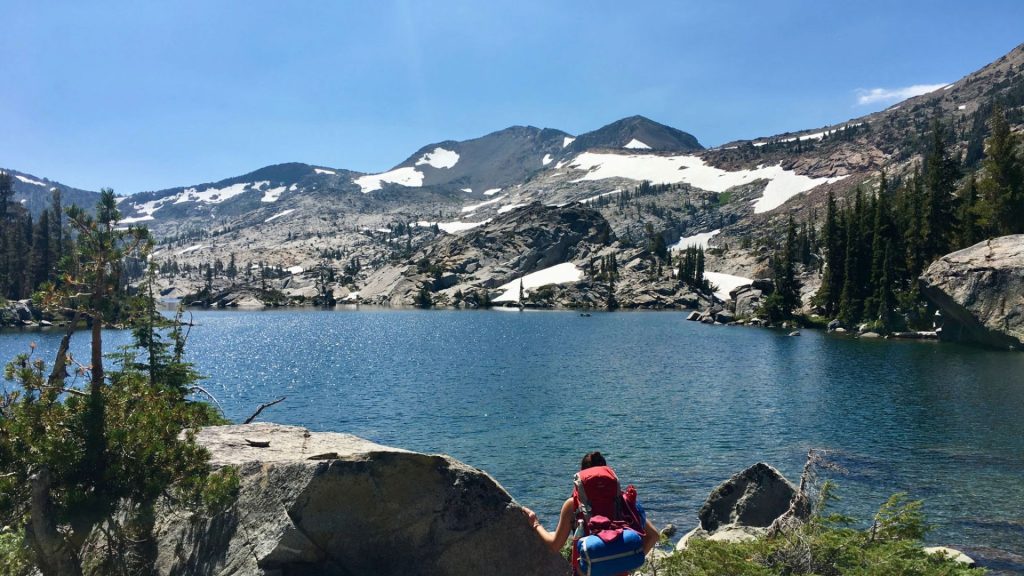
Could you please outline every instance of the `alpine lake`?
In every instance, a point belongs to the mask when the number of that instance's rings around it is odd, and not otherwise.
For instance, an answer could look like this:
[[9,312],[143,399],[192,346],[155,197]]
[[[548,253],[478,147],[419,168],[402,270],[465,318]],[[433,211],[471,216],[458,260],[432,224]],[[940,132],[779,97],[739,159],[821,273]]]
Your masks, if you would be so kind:
[[[286,395],[287,399],[263,412],[261,420],[354,434],[380,443],[428,453],[445,453],[490,473],[519,502],[534,509],[551,528],[585,451],[602,450],[624,484],[633,483],[654,524],[679,526],[677,538],[697,524],[697,511],[713,487],[759,460],[772,464],[796,484],[809,449],[823,449],[844,471],[822,473],[838,484],[836,510],[867,524],[887,496],[900,491],[923,501],[932,543],[958,547],[996,567],[1016,571],[1024,551],[1024,354],[933,342],[854,339],[806,329],[799,338],[768,329],[710,326],[685,321],[681,312],[594,312],[589,318],[572,311],[362,309],[333,310],[201,311],[192,313],[187,355],[206,379],[202,384],[218,401],[227,417],[240,423],[260,405]],[[7,361],[37,342],[36,354],[52,363],[61,330],[0,332],[0,357]],[[111,329],[105,335],[108,352],[130,341],[130,333]],[[73,338],[73,355],[88,359],[88,334]]]

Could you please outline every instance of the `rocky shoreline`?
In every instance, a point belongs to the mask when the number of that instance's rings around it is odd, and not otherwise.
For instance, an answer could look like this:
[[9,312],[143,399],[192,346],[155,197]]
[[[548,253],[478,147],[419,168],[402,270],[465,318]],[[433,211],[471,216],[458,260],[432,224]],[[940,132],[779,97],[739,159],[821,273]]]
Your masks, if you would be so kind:
[[[197,433],[197,443],[209,451],[213,468],[234,467],[240,476],[240,487],[233,505],[213,518],[166,501],[161,504],[155,529],[155,574],[419,574],[427,576],[492,574],[568,574],[568,566],[560,554],[547,550],[526,521],[520,506],[491,475],[446,456],[422,454],[385,446],[346,434],[322,432],[269,423],[208,427]],[[778,520],[792,514],[801,491],[771,466],[759,462],[715,487],[697,515],[698,525],[680,539],[674,548],[682,551],[696,539],[736,543],[764,536]],[[966,566],[975,562],[959,551],[947,552]],[[650,559],[646,573],[669,552],[659,550]],[[102,535],[98,535],[90,553],[103,551]],[[939,554],[951,549],[937,548]]]

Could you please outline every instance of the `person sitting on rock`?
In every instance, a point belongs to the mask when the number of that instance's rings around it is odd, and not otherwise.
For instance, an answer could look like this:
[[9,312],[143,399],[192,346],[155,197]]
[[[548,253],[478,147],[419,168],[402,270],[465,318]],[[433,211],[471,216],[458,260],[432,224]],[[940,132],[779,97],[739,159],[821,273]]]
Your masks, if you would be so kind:
[[585,537],[598,533],[602,539],[612,539],[615,527],[621,534],[623,526],[637,533],[642,539],[642,553],[645,557],[655,546],[659,539],[659,532],[646,516],[642,508],[636,501],[636,490],[630,485],[625,492],[620,490],[617,478],[601,453],[596,451],[584,455],[579,472],[574,479],[575,488],[572,496],[562,504],[557,528],[552,533],[544,528],[533,511],[524,506],[523,511],[533,528],[552,551],[559,552],[573,530],[572,562],[575,574],[580,573],[578,542]]

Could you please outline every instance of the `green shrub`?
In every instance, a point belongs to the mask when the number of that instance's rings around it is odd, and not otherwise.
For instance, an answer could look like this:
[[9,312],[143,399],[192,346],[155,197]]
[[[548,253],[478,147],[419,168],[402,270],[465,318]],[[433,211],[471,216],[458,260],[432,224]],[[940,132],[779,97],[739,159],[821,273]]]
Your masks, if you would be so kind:
[[23,532],[4,529],[0,534],[0,576],[27,576],[31,571],[32,566],[28,558],[28,553],[24,546]]
[[921,501],[908,501],[904,494],[895,494],[882,506],[869,529],[860,530],[849,527],[852,519],[837,515],[816,515],[808,522],[778,535],[741,543],[726,543],[703,540],[691,540],[686,550],[674,553],[657,561],[651,573],[660,576],[785,576],[801,574],[827,576],[846,575],[869,576],[968,576],[984,574],[984,570],[967,568],[955,562],[924,553],[920,542],[928,529],[921,511]]

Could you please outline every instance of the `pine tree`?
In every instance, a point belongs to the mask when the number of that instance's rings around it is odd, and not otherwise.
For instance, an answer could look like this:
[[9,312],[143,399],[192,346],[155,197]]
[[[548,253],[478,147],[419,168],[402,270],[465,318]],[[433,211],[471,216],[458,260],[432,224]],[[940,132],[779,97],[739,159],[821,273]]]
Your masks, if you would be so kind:
[[983,231],[979,221],[979,205],[978,186],[973,172],[967,178],[959,192],[958,220],[959,224],[956,239],[956,247],[961,248],[975,244],[983,239]]
[[878,307],[878,293],[883,281],[884,265],[887,250],[891,248],[892,226],[892,218],[890,212],[886,178],[884,172],[881,176],[878,194],[874,204],[874,212],[871,233],[872,238],[871,249],[869,285],[866,291],[868,297],[865,302],[865,310],[870,313]]
[[847,326],[852,326],[861,320],[863,303],[861,296],[864,280],[859,273],[861,267],[862,251],[860,240],[861,234],[860,225],[862,221],[862,209],[861,192],[858,188],[854,210],[848,211],[846,233],[846,259],[844,265],[844,282],[840,297],[839,314],[840,321]]
[[826,207],[826,218],[822,233],[822,240],[824,248],[822,283],[815,297],[816,302],[823,308],[826,316],[833,317],[838,311],[838,306],[843,285],[843,274],[845,266],[845,238],[840,216],[838,212],[835,199],[831,191],[828,191]]
[[956,226],[955,217],[955,185],[960,176],[959,162],[951,157],[947,150],[945,132],[943,127],[937,120],[933,123],[930,147],[924,161],[923,181],[927,204],[924,214],[922,237],[923,265],[938,257],[948,253]]
[[791,319],[793,312],[801,306],[800,289],[800,284],[796,278],[795,272],[797,252],[796,227],[791,215],[788,222],[785,243],[780,257],[775,257],[775,292],[779,295],[782,317]]
[[90,216],[75,205],[68,209],[68,219],[78,233],[79,261],[78,275],[61,291],[47,295],[50,302],[64,303],[74,315],[87,318],[92,329],[90,372],[87,419],[84,439],[85,461],[88,468],[102,478],[107,463],[107,445],[103,427],[105,416],[103,352],[102,330],[108,324],[116,320],[119,313],[120,299],[116,297],[121,287],[122,264],[126,254],[133,254],[150,241],[146,230],[132,227],[127,230],[118,230],[115,225],[120,218],[113,190],[103,188],[94,216]]
[[1024,166],[1018,150],[1020,146],[1020,138],[1011,131],[1003,110],[997,107],[990,118],[991,136],[986,142],[983,176],[978,184],[985,206],[982,211],[985,216],[984,221],[990,234],[998,236],[1024,232]]
[[885,245],[882,269],[876,294],[878,327],[884,334],[895,330],[895,316],[896,298],[893,290],[894,274],[893,240],[887,240]]
[[30,290],[34,290],[48,280],[55,265],[55,256],[51,241],[52,230],[49,222],[50,211],[43,211],[37,223],[33,234],[30,278]]

